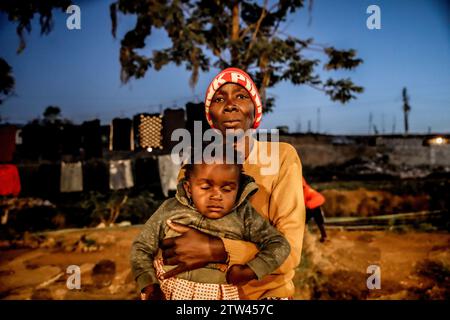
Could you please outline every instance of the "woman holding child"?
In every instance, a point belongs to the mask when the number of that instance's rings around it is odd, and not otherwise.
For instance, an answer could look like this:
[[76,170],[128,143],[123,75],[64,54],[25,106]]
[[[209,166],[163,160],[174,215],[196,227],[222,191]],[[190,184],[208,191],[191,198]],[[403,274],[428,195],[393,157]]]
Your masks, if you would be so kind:
[[[244,160],[242,166],[243,173],[253,178],[258,188],[248,199],[254,209],[284,236],[290,247],[290,253],[277,269],[261,278],[248,268],[240,267],[248,282],[239,286],[239,298],[244,299],[274,299],[292,298],[294,291],[293,279],[296,268],[300,262],[305,222],[305,208],[302,187],[302,166],[296,150],[290,145],[286,143],[257,141],[248,135],[240,142],[244,144]],[[255,243],[219,236],[215,236],[185,225],[168,221],[167,225],[181,236],[166,238],[160,242],[163,264],[175,267],[160,275],[160,279],[167,279],[212,264],[226,264],[231,271],[233,265],[244,266],[258,255],[259,250]],[[256,129],[260,124],[262,116],[262,104],[256,87],[249,75],[238,68],[228,68],[219,73],[213,80],[207,90],[205,102],[205,113],[210,126],[218,130],[225,136],[227,131]],[[149,297],[153,286],[147,285],[148,278],[144,271],[133,270],[136,280],[142,289],[144,299]],[[268,171],[267,161],[261,161],[261,149],[272,162],[268,165],[273,169]],[[180,174],[180,179],[185,178],[183,170]]]

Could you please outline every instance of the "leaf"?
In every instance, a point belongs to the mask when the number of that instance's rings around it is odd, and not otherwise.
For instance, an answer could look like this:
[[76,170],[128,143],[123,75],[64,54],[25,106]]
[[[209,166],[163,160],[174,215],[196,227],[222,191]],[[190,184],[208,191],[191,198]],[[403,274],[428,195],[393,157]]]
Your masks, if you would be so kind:
[[355,85],[353,83],[350,79],[346,78],[348,79],[344,79],[336,80],[328,79],[324,86],[325,93],[330,96],[332,101],[338,101],[342,103],[346,103],[352,99],[354,99],[357,97],[352,93],[361,93],[365,90],[363,88]]
[[363,59],[355,58],[356,54],[356,51],[352,49],[348,50],[337,50],[333,47],[329,47],[324,50],[329,57],[329,61],[324,66],[326,70],[349,69],[353,69],[359,65],[363,62]]

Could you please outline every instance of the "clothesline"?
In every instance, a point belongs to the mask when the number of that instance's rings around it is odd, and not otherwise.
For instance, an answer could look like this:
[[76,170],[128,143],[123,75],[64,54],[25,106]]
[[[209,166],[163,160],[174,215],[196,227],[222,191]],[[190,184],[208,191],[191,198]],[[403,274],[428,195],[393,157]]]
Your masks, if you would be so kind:
[[[140,179],[140,184],[154,182],[158,179],[163,194],[168,197],[169,191],[175,191],[177,183],[177,176],[180,169],[180,165],[173,163],[170,155],[161,155],[152,157],[153,162],[152,166],[143,167],[138,161],[146,158],[138,159],[132,159],[110,160],[99,159],[95,161],[80,161],[70,162],[60,161],[59,163],[45,164],[42,163],[37,165],[37,173],[34,178],[27,179],[27,165],[4,164],[0,166],[0,195],[5,196],[18,196],[23,188],[28,188],[27,184],[35,182],[41,178],[47,177],[46,185],[54,183],[59,183],[59,192],[64,193],[90,191],[96,190],[100,191],[106,189],[106,184],[109,190],[116,190],[129,189],[135,186],[136,179]],[[55,185],[49,187],[56,189]],[[57,175],[60,179],[54,179]]]
[[181,128],[193,131],[194,121],[204,121],[205,129],[208,126],[205,119],[203,107],[193,104],[187,104],[187,119],[184,109],[166,109],[163,115],[142,113],[135,115],[132,119],[124,118],[114,118],[110,125],[102,126],[99,120],[87,121],[80,125],[74,125],[69,123],[53,124],[30,123],[20,129],[12,125],[6,126],[0,126],[0,142],[2,146],[0,153],[0,163],[8,163],[15,162],[14,159],[34,159],[57,160],[63,155],[70,155],[79,156],[84,159],[93,158],[102,158],[104,150],[115,151],[125,151],[146,150],[157,153],[166,152],[174,147],[171,137],[174,130]]

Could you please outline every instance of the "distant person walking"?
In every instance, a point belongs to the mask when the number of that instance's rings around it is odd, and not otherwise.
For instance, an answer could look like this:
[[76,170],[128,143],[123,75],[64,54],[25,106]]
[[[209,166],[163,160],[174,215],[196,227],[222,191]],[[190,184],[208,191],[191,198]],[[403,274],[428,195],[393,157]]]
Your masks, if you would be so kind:
[[323,212],[321,206],[325,203],[325,199],[323,195],[309,186],[303,177],[303,189],[306,211],[306,224],[313,217],[320,231],[321,235],[320,242],[324,242],[327,237],[324,225],[324,217]]

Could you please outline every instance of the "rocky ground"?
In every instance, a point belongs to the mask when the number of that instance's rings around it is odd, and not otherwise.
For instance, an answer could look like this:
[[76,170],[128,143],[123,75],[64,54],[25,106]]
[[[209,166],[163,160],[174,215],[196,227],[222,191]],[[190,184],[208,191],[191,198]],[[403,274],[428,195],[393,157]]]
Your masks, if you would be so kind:
[[[412,230],[399,233],[390,231],[347,231],[335,229],[329,231],[329,239],[324,243],[319,243],[315,229],[305,235],[304,252],[301,265],[297,270],[295,278],[296,290],[295,299],[450,299],[450,258],[448,250],[450,243],[450,234],[445,232],[421,232]],[[26,235],[23,240],[14,242],[3,242],[0,246],[0,299],[137,299],[137,291],[130,273],[129,262],[129,255],[131,243],[140,230],[140,226],[117,228],[64,230],[47,233],[40,236]],[[379,265],[381,272],[381,289],[367,290],[366,281],[369,276],[366,272],[369,265]],[[69,265],[78,265],[81,270],[81,289],[67,289],[67,281],[71,275],[66,272]]]

